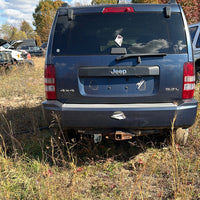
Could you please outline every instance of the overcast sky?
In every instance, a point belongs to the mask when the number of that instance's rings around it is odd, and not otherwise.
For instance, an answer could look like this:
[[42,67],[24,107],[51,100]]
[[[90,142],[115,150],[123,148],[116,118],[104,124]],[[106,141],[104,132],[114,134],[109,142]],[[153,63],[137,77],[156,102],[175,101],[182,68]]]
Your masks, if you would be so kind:
[[[39,0],[0,0],[0,26],[3,24],[9,24],[13,25],[17,27],[23,20],[26,20],[32,27],[32,24],[33,20],[32,15],[35,9],[39,2]],[[69,0],[65,2],[67,2],[73,5],[75,2],[79,2],[82,4],[90,4],[91,0]]]

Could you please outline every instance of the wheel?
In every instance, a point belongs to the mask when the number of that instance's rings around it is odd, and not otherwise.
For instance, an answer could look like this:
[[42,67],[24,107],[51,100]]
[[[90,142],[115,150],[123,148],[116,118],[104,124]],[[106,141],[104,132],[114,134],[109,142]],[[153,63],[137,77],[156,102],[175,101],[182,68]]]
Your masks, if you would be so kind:
[[24,62],[27,67],[34,67],[34,62],[31,60],[25,60]]
[[185,145],[187,142],[188,137],[189,129],[185,129],[179,128],[176,130],[175,137],[175,142],[180,145]]
[[12,71],[13,70],[13,66],[12,65],[8,65],[10,66],[7,66],[6,71],[6,73],[8,73]]

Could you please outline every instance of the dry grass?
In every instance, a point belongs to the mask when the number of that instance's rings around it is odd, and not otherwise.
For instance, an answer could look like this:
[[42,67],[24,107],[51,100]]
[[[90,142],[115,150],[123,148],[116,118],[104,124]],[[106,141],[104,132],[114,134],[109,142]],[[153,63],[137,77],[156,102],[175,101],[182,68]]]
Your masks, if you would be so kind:
[[14,132],[19,132],[23,130],[27,130],[32,129],[38,124],[40,126],[44,124],[43,116],[42,114],[41,103],[44,99],[44,80],[43,76],[44,64],[44,58],[34,58],[35,68],[29,68],[25,66],[14,67],[13,71],[6,75],[0,76],[0,107],[2,115],[0,121],[3,126],[0,127],[8,130],[8,122],[12,127]]
[[[61,131],[40,130],[39,127],[46,126],[41,107],[41,103],[44,98],[43,69],[44,65],[44,58],[34,58],[35,68],[31,69],[24,68],[16,69],[9,74],[0,76],[0,103],[1,107],[0,122],[0,199],[78,199],[131,199],[138,200],[142,199],[155,200],[159,199],[194,200],[200,199],[200,191],[199,187],[200,183],[200,122],[199,111],[195,125],[191,128],[188,143],[185,147],[178,146],[174,144],[165,145],[161,139],[145,138],[136,141],[134,145],[124,142],[119,144],[111,141],[104,141],[100,144],[94,145],[90,140],[86,139],[78,143],[70,144],[65,141]],[[196,90],[196,98],[199,98],[199,85]],[[23,134],[22,132],[27,130],[31,131]],[[15,133],[20,131],[20,135]]]

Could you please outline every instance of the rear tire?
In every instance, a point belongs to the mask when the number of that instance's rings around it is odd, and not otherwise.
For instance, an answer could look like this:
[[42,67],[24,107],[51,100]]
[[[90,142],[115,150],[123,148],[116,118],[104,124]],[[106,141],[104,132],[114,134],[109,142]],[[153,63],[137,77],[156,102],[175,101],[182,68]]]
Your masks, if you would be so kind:
[[26,59],[25,64],[28,68],[30,68],[34,67],[34,62],[31,60],[27,60]]
[[6,73],[8,73],[12,71],[13,70],[13,66],[12,65],[8,65],[10,66],[7,66],[6,71]]

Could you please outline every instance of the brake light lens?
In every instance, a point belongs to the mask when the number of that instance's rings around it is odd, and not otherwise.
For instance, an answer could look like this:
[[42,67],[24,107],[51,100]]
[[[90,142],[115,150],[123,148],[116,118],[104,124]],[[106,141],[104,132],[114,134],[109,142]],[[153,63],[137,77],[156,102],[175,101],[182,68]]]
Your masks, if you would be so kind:
[[134,12],[134,11],[133,7],[106,7],[108,8],[104,8],[102,12],[105,13],[117,13],[130,12]]
[[188,99],[193,98],[194,94],[195,84],[195,72],[194,63],[190,62],[184,64],[183,73],[183,86],[182,99]]
[[46,65],[45,68],[45,85],[46,99],[53,100],[57,99],[56,98],[56,81],[55,76],[56,78],[55,74],[56,76],[55,70],[55,66],[53,65]]

